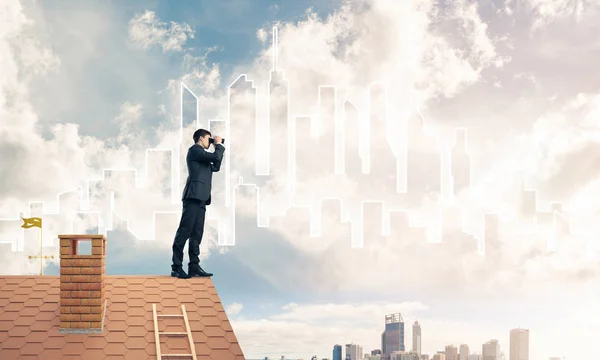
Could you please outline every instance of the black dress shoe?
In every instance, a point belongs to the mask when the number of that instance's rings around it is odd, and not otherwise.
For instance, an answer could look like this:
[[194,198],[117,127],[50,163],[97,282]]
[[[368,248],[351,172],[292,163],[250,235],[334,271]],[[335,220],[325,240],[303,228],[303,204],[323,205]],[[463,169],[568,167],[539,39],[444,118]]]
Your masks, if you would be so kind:
[[172,277],[176,277],[182,279],[188,279],[192,277],[186,273],[183,269],[177,269],[179,270],[172,271],[171,274]]
[[189,275],[192,277],[209,277],[213,276],[213,274],[205,271],[200,267],[197,269],[189,269]]

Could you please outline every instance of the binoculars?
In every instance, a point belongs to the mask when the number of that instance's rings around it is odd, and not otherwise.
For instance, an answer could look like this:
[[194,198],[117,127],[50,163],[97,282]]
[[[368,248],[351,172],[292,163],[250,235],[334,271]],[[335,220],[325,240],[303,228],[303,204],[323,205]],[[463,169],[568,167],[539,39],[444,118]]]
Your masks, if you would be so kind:
[[[209,138],[209,142],[210,144],[214,144],[214,138],[210,137],[212,138]],[[221,139],[223,144],[225,143],[225,139],[223,138]]]

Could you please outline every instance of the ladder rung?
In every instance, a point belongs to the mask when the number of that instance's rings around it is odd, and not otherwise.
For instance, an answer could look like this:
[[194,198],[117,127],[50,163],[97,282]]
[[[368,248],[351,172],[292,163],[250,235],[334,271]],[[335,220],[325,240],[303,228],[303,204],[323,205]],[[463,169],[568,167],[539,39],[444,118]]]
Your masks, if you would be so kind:
[[162,354],[163,357],[188,357],[192,356],[192,354]]
[[188,335],[188,333],[186,332],[163,332],[159,333],[159,335]]
[[181,314],[166,314],[162,315],[157,315],[157,317],[183,317],[183,315]]

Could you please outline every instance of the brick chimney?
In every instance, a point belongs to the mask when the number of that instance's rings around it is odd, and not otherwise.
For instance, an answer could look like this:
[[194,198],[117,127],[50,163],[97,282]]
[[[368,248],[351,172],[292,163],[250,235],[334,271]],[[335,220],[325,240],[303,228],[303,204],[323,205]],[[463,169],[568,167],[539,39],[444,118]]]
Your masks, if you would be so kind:
[[[104,235],[88,234],[81,235],[59,235],[60,243],[60,332],[91,333],[102,333],[106,306],[104,291],[106,266],[106,239]],[[77,250],[79,241],[91,241],[92,249],[91,255],[79,255]]]

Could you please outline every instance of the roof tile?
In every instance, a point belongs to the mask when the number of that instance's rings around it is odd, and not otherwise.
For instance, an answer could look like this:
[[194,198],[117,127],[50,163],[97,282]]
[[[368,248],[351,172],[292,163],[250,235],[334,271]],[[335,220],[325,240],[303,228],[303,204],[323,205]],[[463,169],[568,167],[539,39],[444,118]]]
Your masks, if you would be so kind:
[[203,316],[202,323],[206,326],[221,326],[222,322],[220,319],[215,316],[205,316],[204,318]]
[[138,326],[144,326],[147,322],[147,320],[142,316],[135,316],[130,314],[130,317],[127,318],[126,323],[129,326],[127,327]]
[[31,343],[43,343],[48,338],[46,333],[45,332],[37,331],[32,331],[25,339],[28,344]]
[[[12,297],[11,302],[14,303],[25,303],[29,298],[27,294],[16,294]],[[18,305],[21,306],[23,305]]]
[[[53,326],[58,326],[59,324],[59,314],[45,313],[40,313],[43,314],[49,314],[47,319],[37,319],[37,315],[35,318],[36,318],[36,322],[35,323],[31,325],[31,330],[36,332],[40,331],[42,332],[46,332],[50,330]],[[54,315],[56,317],[52,318],[50,318],[49,319],[50,315]]]
[[[107,344],[106,335],[97,335],[95,336],[91,336],[87,339],[85,340],[84,345],[88,350],[90,349],[94,349],[103,350],[104,348]],[[105,332],[105,334],[108,334],[108,332]]]
[[[127,301],[127,305],[131,308],[144,307],[147,302],[147,300],[145,300],[150,298],[131,298]],[[133,309],[129,309],[127,313],[131,313],[131,310]]]
[[43,343],[45,349],[55,349],[59,350],[63,348],[66,344],[66,341],[64,337],[49,337],[48,339],[44,341],[44,345]]
[[145,349],[147,354],[150,356],[156,356],[156,347],[155,343],[148,343],[148,344]]
[[37,314],[34,318],[37,323],[42,322],[49,322],[56,318],[61,313],[57,310],[55,311],[42,311]]
[[113,295],[125,295],[129,292],[128,288],[124,287],[117,287],[111,289],[110,292]]
[[195,343],[195,348],[197,355],[201,355],[199,356],[206,355],[210,355],[211,351],[211,348],[205,343]]
[[24,305],[27,307],[39,307],[44,304],[44,301],[40,298],[31,298],[31,296],[30,295],[30,299],[25,302]]
[[28,326],[15,325],[9,332],[9,336],[10,338],[17,337],[24,337],[28,335],[31,331],[30,327]]
[[167,336],[162,342],[163,346],[169,350],[171,350],[167,352],[177,353],[190,352],[190,345],[187,336]]
[[22,355],[34,355],[36,356],[40,354],[44,349],[42,344],[38,342],[33,342],[31,343],[27,343],[22,347],[20,351]]
[[192,288],[190,287],[176,287],[175,292],[179,295],[192,295],[194,292]]
[[11,303],[7,305],[4,309],[5,312],[11,312],[15,311],[16,312],[20,311],[23,307],[23,302],[11,302]]
[[19,287],[15,289],[14,292],[15,295],[27,295],[32,292],[31,288],[23,287],[22,288],[19,284],[18,286]]
[[235,355],[228,349],[215,349],[213,348],[211,355],[213,358],[221,360],[235,360]]
[[[143,337],[130,337],[125,341],[125,346],[129,349],[140,349],[145,351],[146,345],[147,347],[148,341]],[[143,332],[146,333],[146,331],[142,328]]]
[[124,343],[127,339],[127,334],[124,332],[118,331],[114,331],[116,332],[108,332],[105,337],[106,341],[109,343]]
[[39,308],[35,307],[25,307],[20,310],[20,315],[23,316],[34,316],[39,313]]
[[125,311],[107,311],[107,313],[106,315],[109,320],[114,321],[125,321],[128,317],[127,312]]
[[28,328],[34,323],[35,323],[35,318],[31,316],[22,316],[14,320],[14,325],[17,326],[24,326]]
[[[4,330],[4,331],[8,330],[14,326],[14,321],[19,318],[19,314],[18,311],[12,311],[4,310],[6,311],[3,315],[1,320],[0,321],[0,331]],[[7,323],[3,325],[7,327],[8,328],[2,328],[2,320],[6,322],[10,322],[11,326],[9,328],[7,324]]]
[[160,287],[160,283],[155,279],[151,278],[147,278],[143,283],[143,284],[145,287],[145,289],[151,288],[153,287],[158,288]]
[[26,341],[24,337],[9,337],[9,338],[5,340],[2,344],[2,349],[19,349],[23,347],[26,343]]
[[71,343],[66,343],[64,347],[62,349],[63,354],[68,355],[81,355],[86,349],[82,343],[81,343],[69,342]]
[[67,342],[72,343],[82,343],[86,341],[90,335],[84,334],[68,333],[70,334],[65,334],[63,335],[67,341]]
[[148,355],[144,349],[130,349],[124,354],[125,358],[125,359],[140,360],[147,358]]
[[59,349],[55,349],[45,348],[41,354],[40,355],[40,359],[61,359],[62,357],[62,351]]
[[20,359],[21,357],[20,350],[18,349],[10,349],[2,347],[1,349],[2,353],[2,360],[7,360]]
[[82,355],[82,359],[88,360],[104,360],[106,356],[106,355],[103,350],[104,349],[86,349],[84,353]]
[[208,346],[214,350],[215,349],[229,349],[230,345],[230,342],[224,337],[210,337],[212,338],[208,338],[206,342]]
[[205,326],[203,332],[209,337],[222,337],[225,335],[226,331],[221,328],[223,327],[217,326]]
[[128,308],[127,303],[111,303],[110,308],[110,310],[115,312],[120,311],[124,311],[122,312],[128,311]]
[[59,310],[59,304],[56,302],[46,302],[40,306],[40,311],[45,312],[50,312]]
[[105,354],[108,355],[117,355],[122,356],[127,350],[127,349],[123,343],[108,343],[104,349]]

